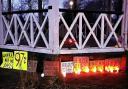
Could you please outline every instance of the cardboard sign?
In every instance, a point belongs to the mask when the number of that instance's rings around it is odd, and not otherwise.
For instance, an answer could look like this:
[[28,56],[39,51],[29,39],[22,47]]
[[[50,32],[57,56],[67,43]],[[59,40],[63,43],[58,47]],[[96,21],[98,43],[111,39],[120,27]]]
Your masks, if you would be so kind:
[[61,72],[64,73],[73,73],[73,68],[74,64],[73,66],[73,61],[69,62],[61,62]]
[[14,58],[13,69],[22,70],[27,70],[27,65],[28,53],[23,51],[14,51]]
[[57,75],[59,72],[59,68],[60,62],[58,61],[44,61],[44,75],[47,76],[57,76]]
[[13,67],[13,60],[14,56],[13,58],[13,52],[2,52],[3,63],[2,63],[0,67],[3,68],[12,69]]
[[28,72],[36,72],[37,65],[37,61],[35,60],[29,60],[28,63]]

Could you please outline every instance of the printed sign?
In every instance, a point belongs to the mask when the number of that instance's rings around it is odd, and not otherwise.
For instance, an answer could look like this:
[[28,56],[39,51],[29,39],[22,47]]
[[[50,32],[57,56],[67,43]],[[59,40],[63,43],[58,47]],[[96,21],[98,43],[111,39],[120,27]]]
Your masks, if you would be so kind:
[[2,52],[3,63],[2,63],[0,67],[3,68],[12,69],[13,67],[13,60],[14,56],[13,58],[13,52]]
[[61,72],[64,73],[73,73],[73,68],[74,64],[73,66],[73,61],[69,62],[61,62]]
[[47,76],[57,76],[57,75],[59,72],[59,63],[61,62],[57,61],[44,61],[44,75]]
[[14,58],[13,69],[22,70],[27,70],[27,65],[28,53],[23,51],[14,51]]

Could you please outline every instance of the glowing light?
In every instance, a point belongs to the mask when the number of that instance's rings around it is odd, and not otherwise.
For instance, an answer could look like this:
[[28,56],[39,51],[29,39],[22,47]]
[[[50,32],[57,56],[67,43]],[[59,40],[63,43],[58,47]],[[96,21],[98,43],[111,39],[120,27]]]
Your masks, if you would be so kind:
[[68,41],[70,44],[74,42],[72,41],[74,40],[70,39]]
[[44,73],[43,74],[42,72],[41,77],[44,77]]
[[113,66],[109,66],[109,69],[112,74],[114,70],[113,67]]
[[74,73],[79,75],[81,71],[80,63],[75,63],[74,66]]
[[103,66],[98,66],[97,69],[97,71],[102,72],[103,72],[104,68]]
[[88,73],[89,72],[89,68],[90,67],[86,66],[84,67],[83,67],[82,71]]
[[116,72],[117,74],[119,71],[119,67],[117,66],[115,66],[114,69]]
[[74,3],[72,0],[69,2],[70,7],[71,6],[72,7]]
[[96,73],[97,69],[96,66],[91,69],[92,71],[92,72]]
[[66,72],[62,72],[63,77],[66,77]]
[[[105,73],[105,72],[112,73],[118,73],[120,69],[120,64],[114,61],[108,60],[110,61],[106,60],[106,62],[102,62],[102,63],[98,61],[99,62],[95,61],[92,61],[88,63],[90,64],[85,64],[84,62],[79,60],[75,60],[72,65],[72,72],[69,73],[73,73],[74,73],[78,75],[80,75],[82,73],[87,73],[91,72],[96,73],[96,72]],[[68,75],[68,73],[64,72],[62,73],[65,78],[67,73]],[[69,40],[74,41],[72,39]]]
[[78,69],[74,71],[76,75],[77,73],[79,75],[81,71],[82,70]]
[[107,72],[109,72],[109,69],[107,65],[105,68],[106,73]]

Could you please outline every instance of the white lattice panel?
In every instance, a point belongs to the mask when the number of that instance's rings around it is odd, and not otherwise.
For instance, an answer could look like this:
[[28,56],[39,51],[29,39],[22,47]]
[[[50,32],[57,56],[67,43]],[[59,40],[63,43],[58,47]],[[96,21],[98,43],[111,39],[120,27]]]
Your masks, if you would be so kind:
[[[24,24],[23,22],[20,18],[19,15],[16,14],[12,15],[10,22],[7,20],[5,16],[3,16],[3,22],[6,29],[5,37],[4,40],[4,44],[7,45],[7,43],[5,43],[9,40],[12,40],[13,43],[10,43],[13,45],[20,46],[21,40],[25,38],[25,41],[26,39],[28,45],[27,46],[33,47],[37,47],[37,45],[36,45],[39,40],[39,36],[40,37],[42,38],[44,43],[47,49],[48,48],[49,48],[48,40],[47,40],[45,35],[43,31],[45,29],[45,25],[48,20],[48,15],[46,15],[42,24],[40,25],[38,21],[38,20],[35,15],[30,13],[31,14],[27,14],[25,18],[26,18]],[[9,35],[11,39],[8,39],[8,37]],[[13,31],[12,33],[12,29],[16,29]],[[38,35],[35,35],[36,34]]]
[[[116,23],[115,22],[114,26],[108,18],[107,14],[100,14],[93,25],[92,27],[91,23],[89,23],[88,19],[85,15],[84,13],[78,13],[70,26],[67,24],[62,14],[60,12],[60,19],[64,25],[65,29],[66,27],[67,32],[64,37],[61,43],[60,44],[60,49],[62,49],[64,45],[65,42],[70,35],[72,39],[75,40],[75,43],[76,49],[85,49],[86,45],[89,40],[91,36],[93,37],[97,45],[97,49],[98,48],[100,49],[110,47],[108,46],[107,46],[109,42],[112,38],[112,36],[114,36],[117,44],[119,48],[124,47],[121,45],[123,44],[119,42],[119,37],[122,35],[118,36],[117,35],[116,31],[118,26],[120,25],[123,18],[123,15],[120,15],[120,16]],[[79,25],[77,26],[78,28],[77,27],[78,32],[78,43],[77,40],[76,42],[77,38],[74,37],[75,34],[72,32],[73,28],[75,25]],[[105,40],[105,33],[106,35],[105,30],[106,30],[105,27],[106,25],[111,29],[107,29],[108,30],[110,30],[109,33],[108,37]],[[89,32],[88,34],[85,32],[86,35],[83,36],[84,32],[83,27],[86,27],[85,29],[85,31],[87,27],[88,30],[89,28]],[[99,28],[100,32],[101,33],[97,33],[97,28]],[[100,39],[97,38],[97,35],[100,35]],[[77,22],[78,20],[79,24]],[[85,24],[82,23],[84,22]],[[84,37],[85,39],[82,38]]]

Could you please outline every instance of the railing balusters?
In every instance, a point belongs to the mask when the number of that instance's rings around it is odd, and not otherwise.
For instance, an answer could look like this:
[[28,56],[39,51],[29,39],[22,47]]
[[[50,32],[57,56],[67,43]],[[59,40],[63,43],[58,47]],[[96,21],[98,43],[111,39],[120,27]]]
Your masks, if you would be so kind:
[[[58,26],[56,22],[56,26],[58,27],[53,28],[54,23],[57,20],[52,21],[52,17],[53,19],[53,16],[49,18],[50,14],[48,13],[53,13],[53,11],[49,11],[45,16],[43,21],[42,24],[39,24],[38,18],[36,18],[35,14],[31,13],[29,13],[25,16],[24,23],[18,14],[13,14],[10,21],[5,17],[7,16],[2,15],[3,21],[2,21],[6,28],[5,30],[6,34],[4,37],[4,42],[7,47],[8,43],[8,40],[12,40],[11,45],[13,45],[15,47],[19,48],[24,40],[28,41],[26,45],[24,42],[23,46],[27,46],[31,49],[27,49],[31,51],[32,51],[40,47],[38,42],[41,42],[41,47],[42,47],[40,51],[43,49],[51,50],[50,51],[50,53],[54,53],[52,54],[59,53],[65,46],[65,42],[68,38],[70,36],[72,40],[73,38],[74,44],[70,49],[66,48],[66,50],[72,50],[79,51],[74,53],[84,53],[86,48],[89,49],[97,48],[97,51],[102,49],[106,51],[107,48],[111,46],[108,45],[112,38],[112,36],[116,37],[114,39],[118,45],[117,49],[118,48],[123,46],[121,44],[118,40],[119,38],[117,35],[116,30],[122,21],[123,15],[120,15],[119,19],[117,21],[113,28],[113,26],[108,17],[107,14],[99,14],[98,18],[96,19],[95,23],[90,23],[88,20],[88,19],[84,13],[80,12],[77,14],[76,15],[71,25],[69,26],[63,15],[63,13],[59,13],[59,17],[60,17],[58,21],[60,20],[62,22],[61,26],[67,31],[64,37],[62,37],[62,41],[59,45],[59,49],[58,46],[55,45],[56,43],[57,45],[60,40],[58,39],[59,38],[55,39],[59,34],[59,32],[54,29],[59,27],[59,23]],[[50,26],[50,28],[49,37],[51,38],[47,38],[45,35],[45,27],[47,27],[46,24]],[[105,38],[106,30],[105,25],[109,25],[108,26],[111,30],[111,31],[107,37],[107,39]],[[90,46],[90,43],[88,44],[92,38],[95,40],[92,40],[92,44],[95,43],[95,46]],[[49,25],[49,19],[51,20]],[[10,39],[8,39],[8,36],[10,36]],[[53,29],[55,30],[55,32],[52,30]],[[115,48],[115,45],[112,47]],[[51,27],[50,24],[51,24],[52,24]],[[55,35],[56,33],[57,35],[57,36]],[[56,39],[57,40],[57,44],[56,41]],[[93,52],[93,50],[90,51]],[[41,38],[42,40],[39,39]],[[37,27],[37,31],[36,29]],[[14,33],[13,31],[14,29]],[[52,37],[51,35],[52,33]],[[100,38],[99,36],[100,34]]]
[[18,43],[18,29],[17,25],[18,27],[17,20],[17,16],[18,15],[14,14],[14,26],[15,32],[14,36],[15,34],[14,38],[15,36],[15,41],[14,45],[16,45],[17,47]]
[[30,16],[30,33],[31,43],[31,47],[34,47],[34,30],[33,25],[34,27],[33,21],[33,17],[32,19],[33,13],[31,13]]
[[104,30],[104,24],[105,26],[104,19],[104,14],[102,14],[101,23],[101,48],[104,48],[104,33],[105,35]]
[[82,33],[83,35],[82,30],[82,24],[83,26],[82,21],[82,16],[80,12],[79,15],[80,13],[79,18],[79,49],[82,49]]

